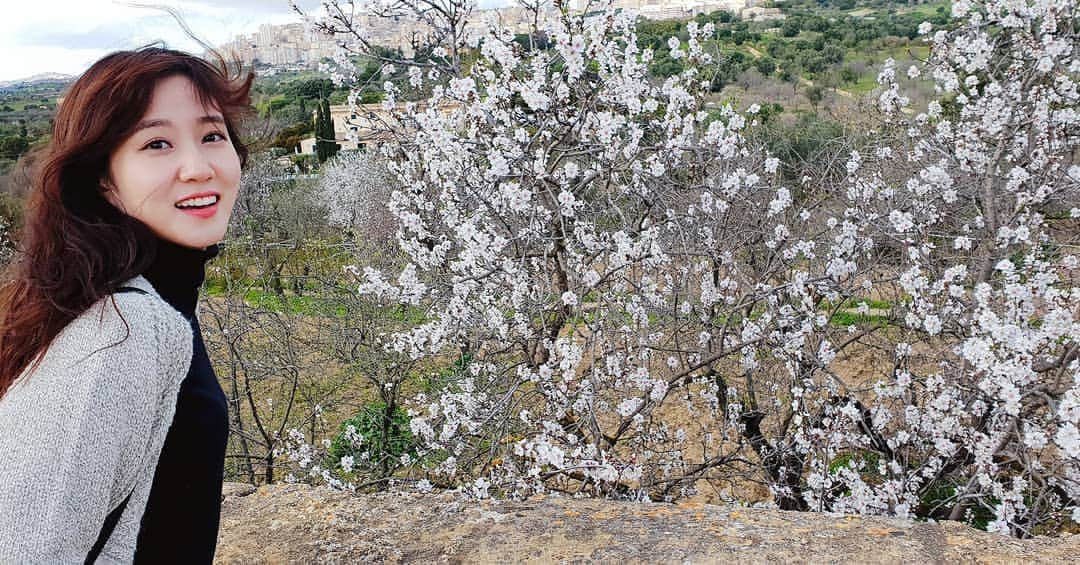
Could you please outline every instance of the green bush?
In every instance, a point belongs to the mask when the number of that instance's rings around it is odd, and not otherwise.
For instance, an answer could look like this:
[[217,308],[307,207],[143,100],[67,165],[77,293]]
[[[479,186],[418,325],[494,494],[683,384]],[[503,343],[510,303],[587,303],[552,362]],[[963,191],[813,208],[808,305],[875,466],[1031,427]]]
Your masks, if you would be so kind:
[[405,454],[416,455],[416,441],[410,430],[409,417],[399,406],[391,414],[385,440],[382,435],[386,418],[387,406],[384,402],[373,402],[365,405],[356,415],[342,423],[338,435],[332,440],[329,452],[332,468],[341,468],[341,459],[347,456],[353,458],[353,472],[378,470],[383,459],[388,459],[387,468],[392,469],[396,467],[401,456]]
[[432,373],[427,373],[419,377],[419,385],[422,391],[428,394],[438,394],[445,391],[459,392],[458,385],[466,375],[473,358],[471,354],[461,355],[450,365]]
[[[942,478],[931,483],[927,486],[920,497],[919,504],[915,514],[920,518],[931,518],[939,520],[948,519],[951,509],[956,504],[957,490],[963,486],[948,478]],[[994,511],[986,506],[975,504],[967,507],[960,521],[980,530],[986,530],[989,523],[995,519]],[[1001,502],[995,497],[990,497],[989,502],[991,506]]]

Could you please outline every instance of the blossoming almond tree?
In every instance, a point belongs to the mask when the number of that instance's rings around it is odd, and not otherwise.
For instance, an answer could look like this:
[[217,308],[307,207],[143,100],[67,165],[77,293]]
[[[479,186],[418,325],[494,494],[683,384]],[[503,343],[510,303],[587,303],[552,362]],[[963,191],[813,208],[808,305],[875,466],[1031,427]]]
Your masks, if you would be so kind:
[[[832,499],[832,507],[861,511],[926,512],[928,493],[947,518],[958,519],[987,512],[990,529],[1030,536],[1042,522],[1059,519],[1070,507],[1077,522],[1080,443],[1077,436],[1080,369],[1078,362],[1077,218],[1080,214],[1080,170],[1074,156],[1077,139],[1077,18],[1075,2],[954,2],[955,29],[933,31],[928,23],[919,28],[933,46],[927,67],[907,69],[911,78],[928,70],[941,97],[923,111],[910,111],[895,82],[895,69],[888,63],[879,78],[885,89],[878,100],[891,128],[898,128],[907,141],[898,146],[882,144],[869,155],[851,155],[847,216],[866,219],[859,228],[865,236],[894,243],[900,252],[895,268],[903,300],[903,332],[897,336],[892,379],[883,379],[870,404],[871,432],[850,430],[849,442],[866,445],[879,435],[886,441],[870,450],[877,465],[875,485],[850,468],[830,473],[819,456],[809,478],[814,498],[842,488],[845,494]],[[831,425],[806,436],[805,443],[828,452],[829,436],[852,424],[836,417]],[[902,184],[883,182],[898,159],[914,171]],[[910,353],[921,349],[931,362],[913,363]]]
[[[855,141],[844,183],[787,182],[775,160],[753,140],[757,107],[707,103],[712,26],[687,23],[688,41],[669,40],[671,57],[685,60],[685,71],[657,84],[646,73],[652,52],[636,42],[634,14],[610,10],[588,17],[532,4],[534,36],[550,39],[551,48],[526,47],[493,21],[474,39],[454,32],[456,54],[472,48],[471,66],[419,64],[409,70],[410,85],[385,84],[392,134],[381,147],[401,188],[389,199],[406,265],[393,273],[358,264],[359,292],[428,311],[423,324],[384,336],[386,347],[411,357],[466,367],[437,390],[415,396],[411,426],[424,445],[417,463],[429,479],[481,495],[558,491],[667,500],[693,492],[697,481],[735,475],[768,484],[779,507],[976,519],[991,511],[990,528],[1022,535],[1073,514],[1080,496],[1080,363],[1077,359],[1076,210],[1080,169],[1072,164],[1077,120],[1075,1],[1059,2],[956,2],[954,29],[934,33],[931,60],[908,73],[932,76],[942,97],[924,110],[909,110],[889,64],[881,73],[881,129]],[[334,0],[312,24],[362,53],[364,32]],[[837,370],[837,355],[857,350],[887,351],[868,383]],[[432,91],[423,105],[396,101],[419,87]],[[884,303],[885,316],[868,315],[869,302]],[[444,58],[450,49],[436,45],[430,56]]]

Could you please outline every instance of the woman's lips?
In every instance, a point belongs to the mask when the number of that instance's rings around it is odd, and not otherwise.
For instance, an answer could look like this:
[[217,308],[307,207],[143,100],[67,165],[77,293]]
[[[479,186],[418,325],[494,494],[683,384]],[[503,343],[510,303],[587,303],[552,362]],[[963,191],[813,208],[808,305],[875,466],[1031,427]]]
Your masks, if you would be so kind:
[[218,207],[218,202],[205,207],[197,208],[178,208],[183,212],[199,218],[210,218],[216,214]]

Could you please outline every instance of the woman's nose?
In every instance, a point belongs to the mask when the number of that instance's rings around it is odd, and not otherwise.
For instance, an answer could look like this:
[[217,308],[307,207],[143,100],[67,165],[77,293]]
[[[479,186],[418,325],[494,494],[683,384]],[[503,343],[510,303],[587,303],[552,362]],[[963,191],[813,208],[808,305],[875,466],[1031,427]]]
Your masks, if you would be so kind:
[[204,152],[197,148],[193,148],[184,152],[181,158],[180,167],[178,175],[180,180],[184,182],[200,182],[212,179],[214,175],[214,170],[211,162],[209,158]]

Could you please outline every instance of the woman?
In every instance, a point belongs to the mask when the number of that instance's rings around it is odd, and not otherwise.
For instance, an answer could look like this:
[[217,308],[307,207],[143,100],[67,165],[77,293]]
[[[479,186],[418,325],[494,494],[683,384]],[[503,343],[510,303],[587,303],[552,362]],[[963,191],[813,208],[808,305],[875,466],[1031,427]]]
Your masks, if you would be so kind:
[[234,125],[248,105],[252,74],[231,79],[225,68],[181,52],[151,47],[111,54],[97,62],[72,85],[56,116],[52,140],[40,159],[23,236],[24,252],[0,300],[0,562],[211,562],[217,537],[227,424],[226,400],[210,366],[194,311],[206,261],[213,256],[228,224],[247,152]]

